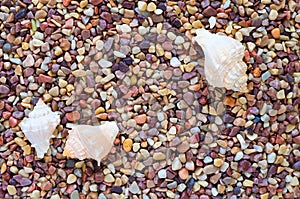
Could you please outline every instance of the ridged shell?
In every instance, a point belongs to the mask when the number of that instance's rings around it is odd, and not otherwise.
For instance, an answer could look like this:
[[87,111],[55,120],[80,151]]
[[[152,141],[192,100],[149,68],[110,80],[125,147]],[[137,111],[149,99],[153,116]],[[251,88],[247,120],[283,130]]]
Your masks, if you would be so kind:
[[95,159],[98,163],[100,165],[101,160],[109,153],[113,145],[113,143],[119,131],[118,127],[116,122],[105,122],[99,126],[81,125],[74,125],[69,133],[69,138],[67,139],[63,154],[65,156],[71,158],[77,158],[81,160],[88,158]]
[[30,142],[32,147],[36,148],[37,157],[42,158],[43,158],[49,147],[50,143],[50,139],[53,133],[57,126],[60,122],[60,116],[56,113],[51,111],[50,107],[49,107],[40,99],[36,105],[31,113],[29,113],[29,117],[28,118],[24,118],[20,124],[19,125],[27,138]]
[[204,52],[205,56],[205,60],[204,67],[205,75],[208,83],[215,87],[224,87],[227,89],[231,89],[235,91],[248,92],[247,85],[248,76],[246,75],[247,65],[243,61],[244,54],[245,48],[240,42],[230,37],[225,36],[211,33],[204,29],[198,29],[196,32],[197,36],[193,38],[202,48]]

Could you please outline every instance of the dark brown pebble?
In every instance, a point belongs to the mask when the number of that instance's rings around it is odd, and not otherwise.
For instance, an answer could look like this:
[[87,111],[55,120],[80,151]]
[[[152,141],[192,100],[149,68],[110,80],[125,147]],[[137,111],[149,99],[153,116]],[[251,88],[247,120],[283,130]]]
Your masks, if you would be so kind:
[[202,13],[204,16],[208,17],[212,16],[216,16],[217,15],[217,11],[212,7],[210,6],[206,8]]

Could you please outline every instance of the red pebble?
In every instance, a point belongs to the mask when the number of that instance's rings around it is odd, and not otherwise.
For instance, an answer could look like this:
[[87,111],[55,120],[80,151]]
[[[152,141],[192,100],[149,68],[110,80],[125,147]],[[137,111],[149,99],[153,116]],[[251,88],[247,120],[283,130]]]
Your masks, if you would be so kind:
[[41,74],[40,74],[38,78],[38,82],[41,83],[51,83],[52,81],[52,77]]
[[10,117],[9,119],[9,123],[10,127],[16,127],[18,123],[18,120],[13,117]]

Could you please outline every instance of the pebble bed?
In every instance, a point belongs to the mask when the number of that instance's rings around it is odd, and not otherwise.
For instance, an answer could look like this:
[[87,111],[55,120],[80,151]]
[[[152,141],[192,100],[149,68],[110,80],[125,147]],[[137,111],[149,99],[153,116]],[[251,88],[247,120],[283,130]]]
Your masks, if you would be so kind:
[[[281,1],[277,0],[170,1],[72,0],[1,0],[0,8],[0,198],[49,198],[54,199],[67,198],[76,199],[135,198],[150,199],[173,198],[177,199],[240,198],[278,199],[283,198],[300,198],[300,126],[299,119],[300,89],[300,46],[299,42],[300,28],[300,0]],[[200,48],[191,42],[197,28],[205,28],[214,33],[221,32],[240,41],[246,48],[244,60],[248,66],[248,83],[249,93],[244,94],[223,89],[213,89],[206,83],[203,71],[204,56]],[[100,166],[93,160],[66,159],[62,154],[68,134],[67,123],[94,124],[106,120],[116,120],[120,126],[120,132],[110,153]],[[61,122],[55,131],[50,148],[43,159],[39,159],[18,125],[31,111],[40,98],[61,115]]]

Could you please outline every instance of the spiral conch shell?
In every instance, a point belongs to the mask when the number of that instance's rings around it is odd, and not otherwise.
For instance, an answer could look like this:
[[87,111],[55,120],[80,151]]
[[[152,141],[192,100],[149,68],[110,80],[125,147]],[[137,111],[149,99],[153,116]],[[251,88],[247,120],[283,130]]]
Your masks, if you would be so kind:
[[240,42],[230,37],[225,36],[211,33],[204,29],[199,29],[195,31],[197,35],[192,39],[195,41],[201,46],[204,52],[205,56],[204,70],[206,78],[209,84],[215,87],[224,87],[227,89],[231,89],[235,91],[248,92],[247,86],[247,82],[248,76],[246,75],[247,65],[243,61],[244,54],[245,48]]
[[116,122],[107,122],[107,121],[102,124],[98,126],[82,125],[74,125],[71,130],[69,134],[69,138],[67,139],[63,154],[65,156],[71,158],[78,158],[80,161],[86,158],[90,158],[95,159],[100,166],[100,161],[109,153],[113,145],[113,143],[119,131],[118,127]]
[[36,148],[37,157],[39,158],[43,158],[49,147],[50,143],[50,139],[53,133],[57,126],[60,122],[60,116],[56,113],[51,111],[50,107],[49,107],[40,99],[36,105],[31,113],[29,113],[29,118],[24,118],[20,124],[19,125],[27,138],[30,142],[32,147]]

